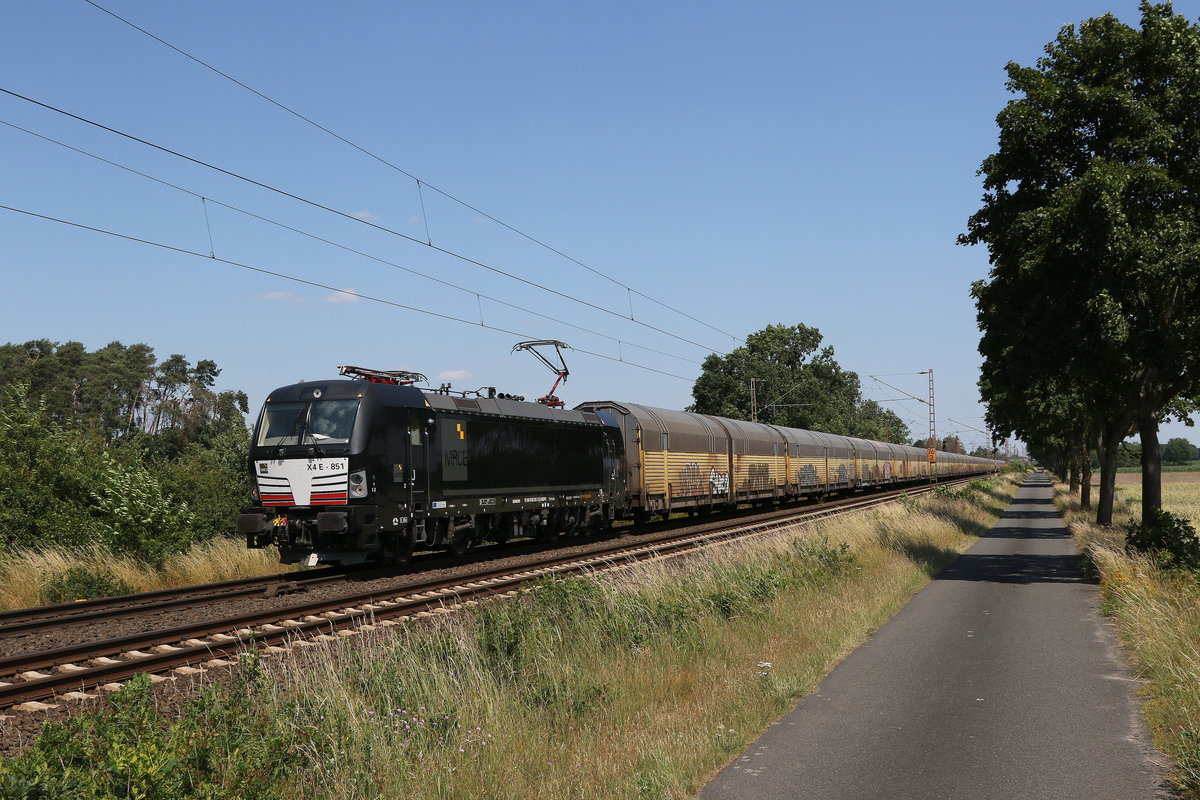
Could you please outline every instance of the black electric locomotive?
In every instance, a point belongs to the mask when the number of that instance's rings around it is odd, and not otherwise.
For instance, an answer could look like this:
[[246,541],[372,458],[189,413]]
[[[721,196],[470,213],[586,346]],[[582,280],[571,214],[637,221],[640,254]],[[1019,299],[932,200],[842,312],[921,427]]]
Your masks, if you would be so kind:
[[445,549],[459,556],[481,542],[554,535],[604,527],[617,518],[640,520],[677,511],[699,512],[894,487],[997,470],[1000,461],[615,401],[587,402],[570,411],[552,393],[532,403],[489,390],[452,394],[448,388],[427,392],[410,385],[423,375],[342,367],[354,380],[300,383],[278,389],[269,395],[254,431],[250,457],[259,503],[238,516],[238,526],[250,547],[278,546],[283,563],[405,562],[415,549]]
[[250,547],[278,546],[282,563],[357,563],[370,560],[403,563],[415,549],[447,549],[458,556],[484,540],[501,542],[513,537],[554,535],[607,524],[615,514],[613,503],[624,495],[624,473],[620,468],[621,432],[611,414],[601,411],[572,411],[485,392],[474,398],[404,386],[391,374],[350,367],[342,371],[359,379],[301,383],[279,388],[268,396],[252,437],[250,457],[258,502],[239,516],[238,527]]

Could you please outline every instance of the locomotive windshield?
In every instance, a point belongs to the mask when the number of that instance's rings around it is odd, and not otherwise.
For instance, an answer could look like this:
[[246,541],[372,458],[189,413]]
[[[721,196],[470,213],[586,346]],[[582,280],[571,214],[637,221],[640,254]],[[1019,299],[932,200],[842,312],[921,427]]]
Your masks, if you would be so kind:
[[256,444],[260,446],[281,446],[311,444],[344,444],[349,442],[359,404],[359,399],[340,399],[274,403],[265,405]]

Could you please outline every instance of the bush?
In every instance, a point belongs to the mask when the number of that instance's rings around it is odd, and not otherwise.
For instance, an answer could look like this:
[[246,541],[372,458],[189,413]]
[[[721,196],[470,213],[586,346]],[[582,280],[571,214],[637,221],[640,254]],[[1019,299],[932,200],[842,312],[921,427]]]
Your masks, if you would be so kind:
[[97,572],[84,567],[72,567],[65,572],[55,576],[48,582],[46,589],[46,599],[50,604],[130,594],[135,590],[126,583],[107,572]]
[[49,545],[76,546],[87,544],[92,535],[92,521],[88,512],[89,488],[95,481],[103,442],[93,435],[68,429],[50,418],[42,403],[29,399],[26,386],[18,385],[0,387],[0,544],[33,548]]
[[1186,519],[1159,508],[1153,511],[1151,524],[1144,526],[1136,522],[1130,522],[1126,537],[1126,547],[1128,551],[1151,555],[1165,567],[1175,567],[1193,570],[1200,569],[1200,540],[1192,524]]
[[138,675],[108,699],[106,712],[90,711],[64,721],[48,723],[29,748],[10,760],[0,759],[0,796],[39,800],[46,798],[173,800],[211,800],[231,797],[273,799],[286,797],[286,775],[306,766],[299,747],[309,745],[312,758],[328,758],[326,742],[306,742],[303,731],[277,727],[270,716],[262,713],[261,687],[255,685],[258,672],[248,663],[230,687],[206,686],[195,699],[189,700],[179,714],[159,710],[147,674]]
[[[73,428],[53,418],[42,401],[29,398],[25,385],[0,386],[0,546],[36,549],[49,546],[80,548],[100,544],[121,555],[130,555],[158,563],[169,554],[182,551],[199,538],[194,514],[187,503],[173,498],[159,477],[136,459],[120,459],[120,448],[107,449],[97,432]],[[214,513],[228,513],[228,502]],[[236,440],[227,449],[238,452]]]
[[116,553],[135,555],[159,565],[166,555],[186,550],[195,540],[192,515],[187,505],[176,501],[164,492],[159,480],[144,467],[123,465],[103,452],[96,490],[91,491],[92,511],[105,541]]

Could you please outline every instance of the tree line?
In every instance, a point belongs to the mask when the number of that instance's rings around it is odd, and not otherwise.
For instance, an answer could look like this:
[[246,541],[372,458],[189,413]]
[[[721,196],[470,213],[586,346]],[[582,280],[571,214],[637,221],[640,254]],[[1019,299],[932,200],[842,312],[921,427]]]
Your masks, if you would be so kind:
[[1130,27],[1109,14],[1064,27],[1034,66],[1007,65],[1008,89],[1017,96],[998,114],[999,145],[981,166],[985,195],[959,243],[986,245],[991,265],[988,279],[973,284],[984,357],[980,385],[990,427],[1002,437],[1014,433],[1045,463],[1063,463],[1085,506],[1090,506],[1092,452],[1101,471],[1096,521],[1111,525],[1116,471],[1123,441],[1136,432],[1142,440],[1143,524],[1151,524],[1161,505],[1161,453],[1158,428],[1166,419],[1186,419],[1200,397],[1200,114],[1200,29],[1164,3],[1141,2],[1141,28]]
[[251,500],[245,461],[248,452],[247,397],[244,392],[214,389],[220,370],[214,361],[201,359],[194,363],[177,353],[160,362],[149,345],[114,342],[90,352],[81,343],[38,340],[0,346],[0,545],[25,547],[105,545],[115,552],[157,560],[205,538],[229,532],[240,508]]
[[[1162,445],[1160,457],[1164,464],[1176,466],[1185,465],[1200,459],[1200,450],[1187,439],[1180,437],[1172,437],[1166,444]],[[1118,468],[1127,468],[1140,467],[1142,460],[1142,445],[1134,442],[1124,442],[1118,447],[1117,464]],[[1095,462],[1093,454],[1093,467],[1098,466]]]

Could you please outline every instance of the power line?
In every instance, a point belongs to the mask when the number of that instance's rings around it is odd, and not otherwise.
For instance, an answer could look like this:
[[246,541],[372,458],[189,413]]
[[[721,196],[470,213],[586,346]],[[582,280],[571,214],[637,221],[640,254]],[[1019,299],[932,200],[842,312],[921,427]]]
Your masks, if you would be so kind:
[[[904,390],[884,381],[880,380],[878,376],[868,375],[871,379],[893,390],[905,395],[911,399],[929,406],[928,401],[912,395]],[[904,374],[924,374],[922,373],[901,373]]]
[[346,219],[401,238],[562,298],[633,323],[710,352],[715,350],[706,345],[678,335],[636,319],[628,317],[585,300],[572,296],[451,250],[429,243],[395,230],[335,209],[317,202],[157,144],[7,89],[0,86],[0,92],[173,156]]
[[[91,0],[85,0],[88,4],[240,87],[380,163],[417,182],[418,192],[423,185],[529,241],[635,294],[736,341],[744,341],[737,337],[687,313],[647,295],[595,268],[512,226],[409,172],[369,150],[333,131],[310,118],[239,80]],[[428,237],[428,223],[426,219],[426,231]],[[422,207],[424,215],[423,196]]]
[[982,430],[952,418],[947,418],[948,421],[962,426],[966,428],[983,434],[990,437],[991,435],[989,432]]
[[[559,324],[613,341],[619,345],[623,344],[699,366],[700,362],[653,348],[631,342],[529,309],[491,296],[383,258],[331,240],[224,202],[207,197],[199,193],[99,155],[1,119],[0,124],[79,154],[93,159],[201,200],[204,205],[206,225],[208,225],[207,204],[211,203],[233,211],[354,254],[386,265],[483,299]],[[210,255],[216,255],[212,243],[211,228],[209,230]]]
[[[351,290],[336,287],[213,255],[58,218],[6,205],[0,204],[1,209],[52,222],[182,254],[222,263],[242,269],[349,296],[409,311],[523,338],[529,338],[530,334],[507,329],[407,305]],[[583,349],[575,349],[575,351],[603,359],[632,366],[669,377],[690,381],[689,378],[630,361]]]

